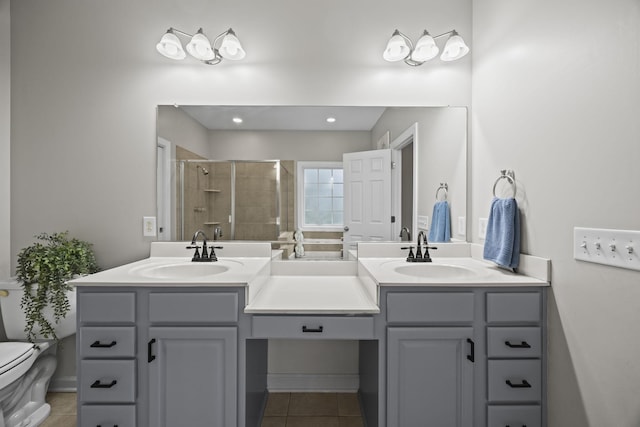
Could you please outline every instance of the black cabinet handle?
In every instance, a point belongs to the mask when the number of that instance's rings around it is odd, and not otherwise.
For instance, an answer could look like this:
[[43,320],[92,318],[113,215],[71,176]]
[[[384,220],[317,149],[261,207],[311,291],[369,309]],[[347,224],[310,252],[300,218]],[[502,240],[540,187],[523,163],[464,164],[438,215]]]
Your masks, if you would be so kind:
[[470,344],[470,352],[467,356],[467,359],[471,361],[471,362],[475,362],[475,344],[473,340],[469,339],[465,340]]
[[530,388],[533,386],[526,380],[521,380],[523,381],[519,384],[515,384],[510,381],[512,380],[506,380],[506,384],[510,386],[512,388]]
[[305,333],[322,333],[323,331],[323,326],[319,326],[317,329],[309,328],[305,325],[303,325],[302,328],[302,332]]
[[531,344],[530,346],[526,341],[523,341],[519,344],[514,344],[509,341],[505,341],[505,345],[508,347],[513,348],[531,348]]
[[[512,427],[509,425],[505,425],[505,427]],[[523,424],[522,427],[527,427],[527,426]],[[116,425],[115,427],[117,427]]]
[[117,343],[116,341],[112,341],[112,342],[108,344],[104,344],[99,341],[95,341],[89,346],[92,348],[110,348],[116,345]]
[[148,363],[151,363],[156,357],[157,356],[153,355],[153,344],[156,343],[156,339],[151,339],[148,343]]
[[90,388],[110,388],[116,385],[118,381],[114,380],[107,384],[103,384],[99,381],[101,380],[96,380],[95,382],[91,384]]
[[[103,427],[101,425],[97,425],[96,427]],[[120,427],[117,425],[113,425],[113,427]]]

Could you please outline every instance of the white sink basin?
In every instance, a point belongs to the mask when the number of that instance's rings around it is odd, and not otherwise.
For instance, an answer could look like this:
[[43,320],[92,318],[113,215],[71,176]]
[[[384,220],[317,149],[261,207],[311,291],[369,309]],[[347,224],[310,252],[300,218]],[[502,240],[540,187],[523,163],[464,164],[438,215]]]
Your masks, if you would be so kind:
[[435,278],[465,278],[474,277],[478,275],[476,271],[465,267],[455,265],[445,264],[421,263],[408,263],[394,268],[394,272],[401,274],[414,277]]
[[235,266],[241,266],[242,262],[226,260],[222,262],[213,262],[209,263],[201,262],[186,262],[166,264],[155,264],[137,268],[131,272],[142,277],[156,279],[191,279],[217,275],[228,271]]

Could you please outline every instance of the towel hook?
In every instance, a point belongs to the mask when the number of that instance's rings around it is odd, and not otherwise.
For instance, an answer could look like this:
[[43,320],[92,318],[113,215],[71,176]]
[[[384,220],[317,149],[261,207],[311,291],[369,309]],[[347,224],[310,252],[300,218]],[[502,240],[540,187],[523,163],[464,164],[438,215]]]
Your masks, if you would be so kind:
[[511,185],[513,189],[513,196],[515,199],[516,193],[516,189],[515,174],[513,170],[501,170],[501,174],[496,180],[493,186],[493,196],[496,197],[496,187],[498,182],[502,179],[506,179]]
[[446,201],[448,196],[448,185],[445,181],[445,183],[440,183],[440,185],[436,191],[435,197],[436,201],[438,201],[438,197],[440,190],[444,190],[444,199],[442,200]]

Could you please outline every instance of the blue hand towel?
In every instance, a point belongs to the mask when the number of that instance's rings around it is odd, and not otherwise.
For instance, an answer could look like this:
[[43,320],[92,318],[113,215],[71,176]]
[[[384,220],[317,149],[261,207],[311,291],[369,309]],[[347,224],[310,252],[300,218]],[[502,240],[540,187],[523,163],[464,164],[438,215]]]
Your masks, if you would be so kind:
[[449,242],[451,237],[450,226],[450,211],[448,201],[439,201],[434,204],[431,227],[429,231],[428,240],[431,242]]
[[484,246],[484,259],[494,262],[500,266],[508,268],[517,268],[519,264],[520,248],[520,220],[519,210],[515,198],[501,199],[494,197],[491,204],[491,209],[488,221]]

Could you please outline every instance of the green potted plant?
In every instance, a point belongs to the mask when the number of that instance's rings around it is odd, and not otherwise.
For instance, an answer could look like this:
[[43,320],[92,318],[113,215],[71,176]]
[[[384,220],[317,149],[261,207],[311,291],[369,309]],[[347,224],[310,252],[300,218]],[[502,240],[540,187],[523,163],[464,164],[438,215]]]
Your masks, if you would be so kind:
[[[50,234],[43,233],[36,236],[37,242],[19,251],[17,263],[17,278],[24,290],[21,306],[25,313],[27,325],[25,331],[28,340],[32,342],[36,339],[36,325],[39,325],[39,333],[45,338],[52,338],[58,340],[54,327],[71,310],[67,294],[73,287],[67,283],[72,278],[97,272],[98,268],[91,244],[68,236],[68,232]],[[44,311],[46,307],[51,307],[53,314],[53,324],[45,315]]]

